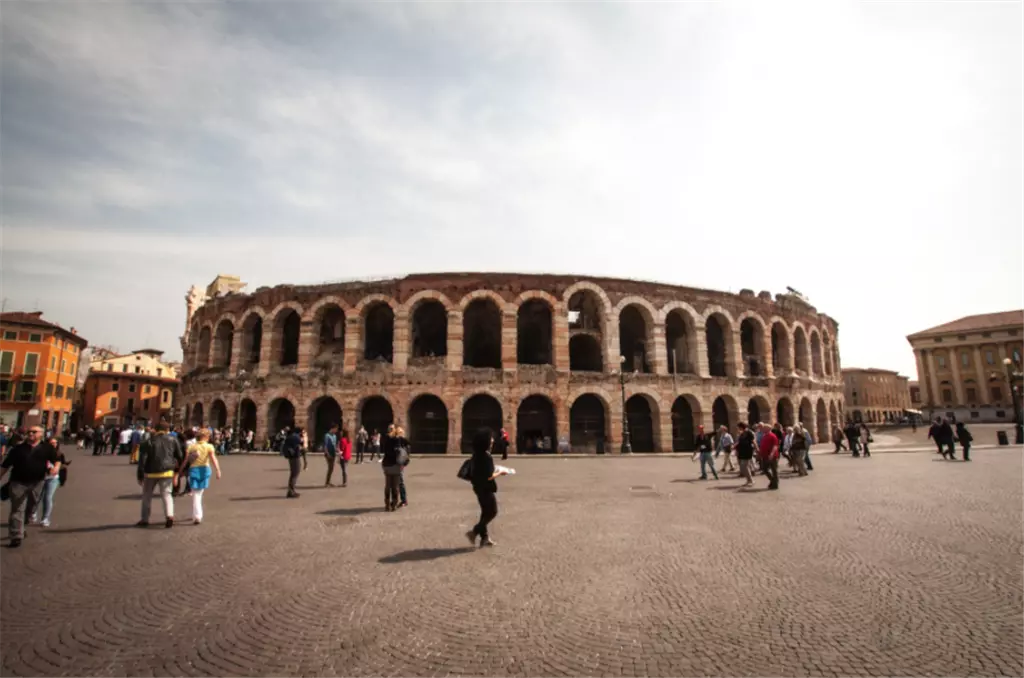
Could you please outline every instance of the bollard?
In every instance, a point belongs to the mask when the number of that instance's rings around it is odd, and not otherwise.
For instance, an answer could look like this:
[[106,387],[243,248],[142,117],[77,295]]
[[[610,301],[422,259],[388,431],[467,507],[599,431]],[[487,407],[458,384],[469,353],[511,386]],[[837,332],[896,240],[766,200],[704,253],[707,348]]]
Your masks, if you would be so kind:
[[1001,431],[997,431],[997,438],[999,446],[1005,446],[1009,445],[1008,437],[1005,431],[999,430]]

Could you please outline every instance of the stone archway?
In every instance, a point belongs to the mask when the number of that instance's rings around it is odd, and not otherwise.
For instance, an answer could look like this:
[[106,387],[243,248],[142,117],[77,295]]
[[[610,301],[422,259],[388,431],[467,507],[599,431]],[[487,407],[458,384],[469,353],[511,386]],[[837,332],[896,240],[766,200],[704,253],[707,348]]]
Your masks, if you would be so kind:
[[254,368],[260,363],[263,334],[263,319],[258,313],[251,313],[245,320],[243,324],[243,343],[241,360],[242,364],[250,369]]
[[448,326],[448,315],[445,306],[439,301],[431,299],[418,304],[412,314],[411,321],[411,357],[416,358],[429,358],[446,356],[448,352],[447,346]]
[[759,320],[752,317],[747,317],[740,322],[741,345],[742,358],[744,374],[751,377],[760,377],[766,375],[766,367],[764,347],[764,327]]
[[449,420],[447,407],[440,398],[432,394],[422,394],[414,399],[410,405],[408,415],[408,427],[407,436],[410,443],[410,452],[420,454],[444,454],[447,450],[449,427]]
[[720,314],[716,313],[706,318],[705,329],[709,374],[713,377],[727,377],[733,372],[730,357],[731,350],[729,338],[731,330],[728,320]]
[[815,429],[815,419],[812,405],[809,399],[805,397],[800,400],[799,416],[799,420],[806,431],[813,432]]
[[462,410],[461,447],[462,453],[469,454],[473,453],[472,444],[473,438],[477,430],[481,428],[490,429],[496,441],[504,425],[503,414],[500,402],[489,394],[481,393],[473,396],[466,400]]
[[225,319],[218,323],[214,337],[213,356],[213,367],[226,368],[230,367],[233,349],[233,342],[235,329],[230,320]]
[[284,398],[277,398],[270,403],[268,407],[268,437],[272,438],[280,431],[287,427],[291,428],[295,426],[295,409],[293,404],[288,400]]
[[716,398],[713,403],[712,410],[712,419],[713,431],[717,432],[722,425],[726,426],[729,431],[733,432],[739,420],[735,401],[730,395],[724,395]]
[[621,367],[626,372],[635,372],[648,373],[652,372],[649,348],[653,326],[653,319],[647,317],[647,311],[637,304],[630,304],[621,310],[619,317],[620,353],[625,359]]
[[210,366],[211,340],[211,331],[209,327],[205,326],[200,330],[198,342],[198,348],[196,358],[196,367],[205,368]]
[[633,452],[657,452],[657,424],[656,405],[650,397],[644,394],[635,394],[627,400],[626,404],[627,422],[628,420],[631,447]]
[[817,428],[817,442],[828,442],[831,437],[831,432],[829,426],[829,419],[824,399],[819,399],[816,406]]
[[523,302],[520,306],[517,313],[517,360],[519,364],[544,365],[553,364],[552,338],[553,334],[553,315],[551,307],[545,299],[532,298]]
[[202,402],[196,402],[192,409],[191,418],[191,426],[200,427],[204,425],[204,408]]
[[682,395],[675,399],[672,408],[672,448],[673,452],[691,451],[695,449],[695,436],[697,428],[700,424],[700,402],[692,395]]
[[364,400],[360,408],[360,423],[369,434],[380,433],[382,437],[386,436],[388,427],[394,420],[393,410],[389,402],[383,396],[372,396]]
[[550,400],[542,395],[532,395],[525,398],[520,404],[517,411],[517,436],[516,445],[517,452],[529,454],[544,453],[552,453],[556,451],[557,439],[557,425],[554,407]]
[[467,305],[463,314],[463,366],[500,369],[502,365],[502,315],[501,310],[493,299],[485,297],[474,300]]
[[329,396],[323,396],[315,400],[310,404],[307,416],[307,424],[310,448],[314,450],[321,450],[325,436],[332,426],[336,425],[340,427],[343,421],[342,408],[334,398]]
[[221,429],[226,428],[228,423],[227,408],[224,402],[219,399],[215,399],[211,405],[210,412],[209,423],[212,428]]
[[569,342],[570,371],[582,371],[601,372],[603,368],[602,348],[598,338],[592,334],[580,332],[572,335]]
[[608,419],[604,402],[596,395],[588,393],[579,396],[572,404],[569,415],[570,421],[570,444],[573,452],[590,453],[606,453],[607,430],[606,425]]
[[697,338],[695,326],[692,318],[684,311],[680,309],[674,309],[667,314],[665,322],[666,352],[669,374],[693,374],[697,373],[696,356]]
[[393,361],[394,345],[394,313],[390,305],[382,301],[374,301],[365,310],[363,320],[364,333],[363,342],[363,356],[365,360],[380,361],[389,363]]
[[749,427],[759,422],[771,425],[772,414],[770,404],[767,399],[762,396],[756,396],[749,399],[747,406],[747,423]]
[[773,370],[776,376],[781,376],[792,369],[789,332],[785,325],[780,321],[776,321],[772,324],[771,331],[771,343]]
[[778,400],[776,411],[776,420],[783,428],[795,425],[794,407],[792,401],[787,397],[783,397]]
[[257,407],[254,401],[248,398],[246,398],[241,401],[239,412],[239,426],[242,431],[252,431],[255,433],[257,425]]

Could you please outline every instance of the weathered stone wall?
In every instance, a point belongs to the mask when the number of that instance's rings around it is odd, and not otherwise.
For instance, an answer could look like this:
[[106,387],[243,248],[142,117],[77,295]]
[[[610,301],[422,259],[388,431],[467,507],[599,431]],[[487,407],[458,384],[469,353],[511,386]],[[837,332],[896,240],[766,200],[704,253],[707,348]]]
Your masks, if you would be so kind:
[[[477,393],[488,393],[500,403],[504,426],[515,441],[518,405],[529,395],[543,395],[553,404],[556,437],[569,435],[571,406],[580,395],[593,394],[602,401],[608,453],[618,452],[623,435],[623,401],[640,393],[650,409],[655,450],[673,450],[673,404],[677,404],[677,428],[681,433],[702,424],[710,428],[715,400],[722,398],[731,428],[746,418],[752,399],[763,421],[775,421],[780,408],[803,420],[821,440],[828,440],[832,424],[844,416],[836,322],[794,296],[720,292],[625,280],[547,275],[491,274],[428,274],[393,280],[313,286],[281,286],[211,299],[194,313],[185,357],[182,399],[189,414],[200,404],[205,424],[214,405],[232,419],[241,398],[255,403],[259,436],[268,432],[270,403],[285,397],[295,408],[295,425],[309,426],[317,404],[329,396],[341,406],[343,425],[355,431],[365,399],[379,395],[390,403],[396,422],[405,423],[412,402],[424,393],[439,397],[448,411],[448,452],[458,452],[461,444],[463,403]],[[501,312],[501,369],[464,367],[463,311],[475,299],[491,299]],[[578,290],[594,295],[600,311],[601,372],[570,371],[568,302]],[[538,298],[551,307],[551,358],[549,366],[517,364],[517,315],[521,305]],[[646,347],[651,373],[625,375],[625,399],[620,391],[618,316],[633,304],[645,319]],[[411,331],[418,306],[430,299],[442,303],[447,312],[447,357],[411,357]],[[386,304],[394,314],[392,361],[383,363],[364,359],[366,313],[374,304]],[[688,329],[684,340],[697,359],[680,374],[670,374],[665,322],[672,313],[682,314]],[[343,353],[318,357],[320,323],[326,310],[336,306],[345,316]],[[301,319],[297,365],[277,365],[282,335],[277,322],[293,309]],[[726,375],[710,377],[706,326],[712,316],[724,330]],[[247,367],[243,363],[244,323],[255,315],[264,321],[259,364]],[[763,372],[750,377],[739,331],[744,320],[750,321]],[[215,338],[200,351],[199,336]],[[772,327],[778,336],[773,355]],[[215,337],[231,337],[230,346]],[[683,427],[680,417],[693,418]]]

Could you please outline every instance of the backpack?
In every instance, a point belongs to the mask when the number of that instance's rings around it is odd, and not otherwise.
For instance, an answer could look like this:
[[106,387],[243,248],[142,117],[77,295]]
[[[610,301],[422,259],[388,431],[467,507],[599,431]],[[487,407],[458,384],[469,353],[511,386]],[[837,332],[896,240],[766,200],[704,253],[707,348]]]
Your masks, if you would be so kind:
[[404,443],[396,443],[395,451],[396,461],[399,466],[407,466],[410,460],[408,448]]
[[457,477],[471,483],[473,466],[472,459],[466,459],[457,472]]

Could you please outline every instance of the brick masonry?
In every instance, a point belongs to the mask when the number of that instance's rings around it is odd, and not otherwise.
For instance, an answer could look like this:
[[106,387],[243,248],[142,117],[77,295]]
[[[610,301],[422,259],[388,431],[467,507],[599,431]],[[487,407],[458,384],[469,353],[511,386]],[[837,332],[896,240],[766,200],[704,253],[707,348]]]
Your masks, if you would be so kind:
[[[316,404],[331,397],[341,406],[343,426],[356,430],[364,401],[380,395],[390,403],[396,421],[406,426],[410,404],[424,394],[436,395],[446,407],[449,425],[447,452],[460,451],[463,404],[475,394],[490,394],[501,406],[504,426],[515,441],[518,405],[529,395],[541,395],[551,401],[557,436],[569,435],[571,405],[583,394],[593,394],[602,401],[609,453],[618,451],[624,433],[619,377],[619,316],[628,306],[635,305],[645,320],[650,373],[625,375],[625,398],[642,395],[651,411],[655,452],[673,450],[673,406],[680,398],[688,404],[694,430],[700,423],[710,428],[715,399],[724,401],[730,427],[747,418],[748,402],[756,402],[762,421],[775,420],[779,406],[810,427],[822,442],[830,438],[831,424],[842,420],[844,407],[836,321],[795,296],[721,292],[626,280],[549,275],[469,274],[422,274],[384,281],[261,288],[250,294],[233,293],[208,300],[190,319],[182,386],[183,416],[194,423],[210,424],[213,408],[230,424],[243,398],[254,403],[259,436],[269,433],[271,403],[285,398],[295,407],[295,424],[312,427]],[[501,369],[463,366],[463,313],[477,299],[491,300],[501,313]],[[599,309],[602,372],[570,371],[568,303],[577,291],[593,296]],[[520,305],[538,298],[552,309],[551,360],[549,365],[517,365],[517,318]],[[447,311],[447,356],[411,359],[411,334],[418,309],[429,300],[441,303]],[[394,313],[392,362],[363,360],[366,314],[382,303]],[[665,321],[673,314],[682,314],[687,331],[690,373],[669,374]],[[345,313],[344,353],[318,360],[319,325],[331,307]],[[725,330],[726,377],[711,377],[705,327],[712,316]],[[293,311],[301,318],[297,365],[280,366],[283,321]],[[748,377],[741,345],[741,323],[753,322],[756,357],[764,367],[763,376]],[[258,317],[263,323],[259,365],[242,366],[248,326]]]

